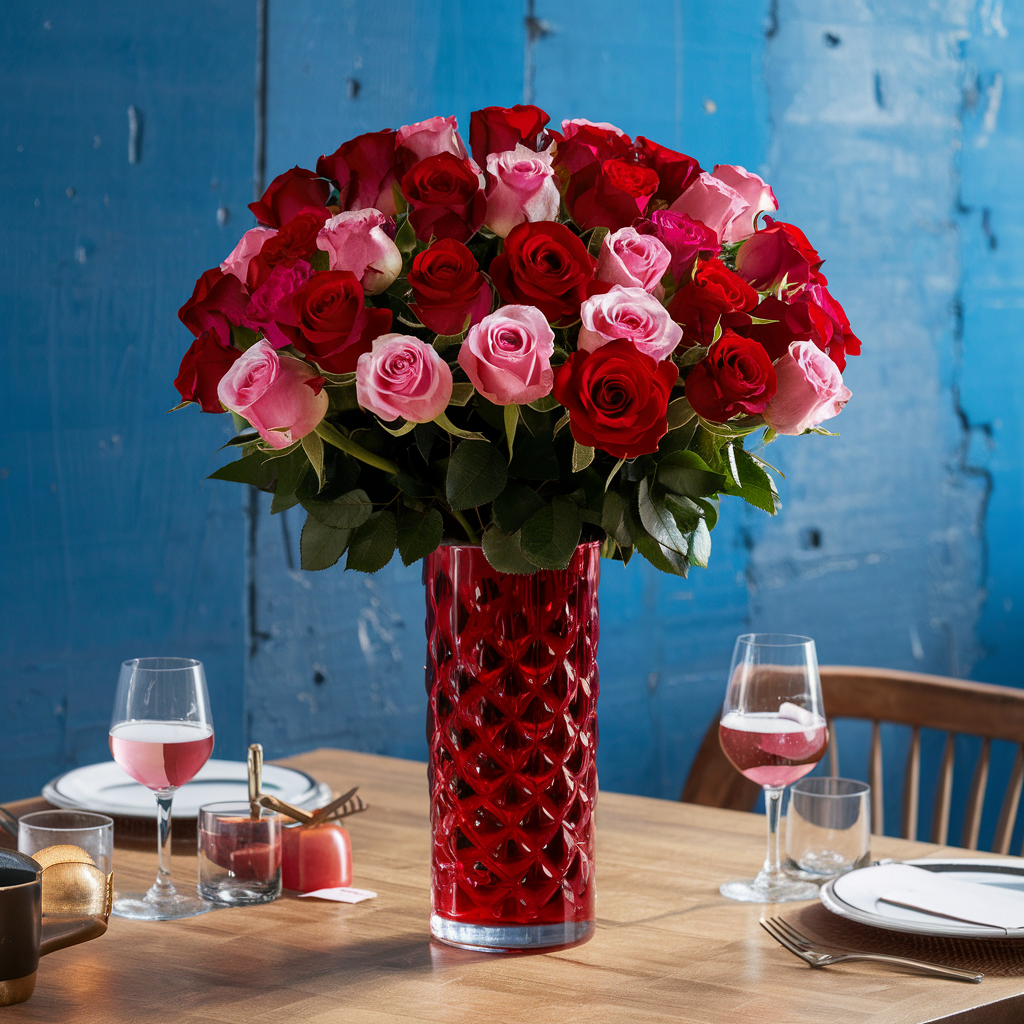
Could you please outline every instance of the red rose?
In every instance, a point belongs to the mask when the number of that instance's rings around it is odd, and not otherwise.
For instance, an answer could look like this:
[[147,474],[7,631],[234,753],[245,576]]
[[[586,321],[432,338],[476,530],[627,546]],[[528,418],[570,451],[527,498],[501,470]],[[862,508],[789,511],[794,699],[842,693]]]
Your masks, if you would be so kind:
[[643,137],[636,137],[635,149],[641,163],[650,168],[656,173],[659,181],[657,190],[654,194],[654,199],[665,203],[670,206],[699,175],[701,170],[699,163],[694,158],[669,149]]
[[461,333],[468,314],[472,327],[489,313],[492,299],[491,290],[472,253],[464,244],[453,239],[441,239],[414,257],[407,279],[413,291],[415,302],[411,308],[425,326],[443,336]]
[[684,327],[684,341],[688,344],[710,344],[721,315],[739,310],[752,310],[757,304],[760,296],[742,278],[727,268],[718,258],[698,262],[692,279],[679,288],[668,307],[671,316]]
[[608,227],[612,232],[631,224],[642,214],[659,185],[658,174],[651,169],[627,159],[612,158],[583,168],[570,178],[565,194],[565,201],[573,220],[584,230],[599,226]]
[[220,413],[224,410],[217,393],[218,385],[224,374],[243,353],[233,347],[224,347],[213,330],[205,330],[195,339],[183,358],[174,384],[184,402],[198,402],[204,412]]
[[775,291],[785,279],[788,288],[803,287],[815,280],[815,273],[823,262],[801,231],[793,225],[778,222],[765,216],[765,225],[744,241],[737,252],[736,263],[737,272],[760,292]]
[[364,134],[344,143],[330,156],[321,156],[317,163],[317,174],[332,180],[338,185],[341,197],[340,204],[343,210],[378,209],[387,217],[393,217],[397,213],[393,192],[397,179],[395,167],[396,130],[384,130]]
[[572,435],[579,444],[599,448],[618,458],[626,459],[654,452],[668,428],[667,409],[671,390],[678,377],[678,368],[669,360],[660,362],[638,351],[630,341],[619,339],[589,353],[577,351],[555,372],[553,395],[569,412]]
[[450,153],[445,152],[418,161],[402,178],[401,187],[412,208],[409,219],[420,240],[428,240],[431,236],[439,238],[452,238],[464,242],[468,240],[482,223],[486,212],[486,201],[477,175],[467,162]]
[[481,167],[485,167],[487,154],[513,150],[519,142],[534,150],[537,137],[550,120],[549,115],[538,106],[518,104],[511,108],[487,107],[471,113],[469,137],[473,158]]
[[291,266],[299,260],[309,260],[317,251],[317,235],[330,215],[328,208],[309,208],[302,210],[288,221],[273,235],[264,242],[259,253],[250,260],[247,272],[247,286],[253,291],[265,281],[274,267],[278,265]]
[[536,305],[550,321],[571,321],[578,317],[581,304],[587,296],[587,286],[594,276],[597,264],[579,238],[567,226],[553,222],[542,222],[518,224],[506,237],[503,252],[492,261],[490,268],[491,277],[502,299],[507,303]]
[[182,323],[197,337],[206,330],[213,330],[222,346],[228,347],[232,344],[230,325],[242,325],[249,297],[241,282],[232,274],[226,274],[217,267],[205,272],[197,281],[191,297],[179,310],[178,315]]
[[365,308],[363,287],[353,273],[346,271],[325,271],[316,274],[291,296],[291,307],[294,312],[298,335],[293,342],[295,348],[312,359],[324,370],[330,373],[354,372],[359,355],[371,351],[372,340],[390,331],[392,319],[391,311]]
[[686,380],[686,396],[695,412],[706,420],[720,423],[740,414],[754,415],[762,413],[777,390],[776,373],[768,354],[760,344],[726,329],[704,358],[694,366]]
[[320,178],[313,172],[297,166],[275,178],[268,187],[259,201],[249,204],[249,208],[259,222],[271,227],[279,228],[306,207],[324,207],[330,195],[331,189],[330,183]]

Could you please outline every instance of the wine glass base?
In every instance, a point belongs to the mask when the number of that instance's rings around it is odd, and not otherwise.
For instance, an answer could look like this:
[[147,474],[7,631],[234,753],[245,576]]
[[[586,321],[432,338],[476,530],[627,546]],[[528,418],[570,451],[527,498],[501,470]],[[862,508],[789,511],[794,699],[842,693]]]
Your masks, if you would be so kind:
[[119,894],[112,904],[112,916],[135,920],[161,921],[176,920],[197,916],[215,909],[215,905],[196,896],[177,893],[157,898],[151,892],[137,894],[131,893]]
[[799,901],[816,900],[820,897],[819,887],[813,883],[786,878],[776,879],[759,877],[754,879],[730,881],[722,884],[719,890],[724,897],[735,901],[765,904]]

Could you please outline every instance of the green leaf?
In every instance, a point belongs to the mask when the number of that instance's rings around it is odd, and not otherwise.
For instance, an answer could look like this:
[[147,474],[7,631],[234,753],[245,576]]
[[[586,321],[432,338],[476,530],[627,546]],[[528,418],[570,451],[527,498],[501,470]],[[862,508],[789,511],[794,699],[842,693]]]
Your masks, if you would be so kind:
[[329,270],[329,255],[327,251],[318,248],[310,257],[308,261],[314,271],[325,271]]
[[560,403],[551,395],[547,395],[533,402],[529,403],[529,408],[539,412],[549,412],[559,407]]
[[697,498],[693,500],[700,507],[702,511],[709,530],[713,530],[717,524],[720,504],[719,499],[715,498]]
[[777,432],[770,427],[766,427],[762,436],[762,442],[765,446],[775,440],[778,436]]
[[557,569],[566,569],[580,540],[582,524],[578,506],[567,497],[556,495],[550,505],[546,505],[533,515],[521,529],[521,544],[524,556],[542,568]]
[[683,351],[675,360],[680,367],[685,367],[696,364],[708,354],[708,346],[695,345]]
[[392,428],[378,418],[377,423],[381,428],[394,437],[401,437],[413,430],[417,424],[414,422],[405,422],[400,428]]
[[266,491],[276,478],[277,469],[276,460],[268,460],[262,452],[257,452],[231,462],[209,475],[209,479],[215,479],[250,484]]
[[326,569],[337,563],[349,542],[353,531],[346,529],[335,529],[323,523],[312,515],[308,515],[302,530],[300,542],[300,563],[303,570],[317,571]]
[[566,411],[561,418],[557,422],[554,427],[553,433],[556,435],[563,429],[570,424],[570,414]]
[[394,514],[389,511],[375,512],[353,535],[349,545],[346,568],[373,574],[388,564],[394,552],[396,544],[397,524]]
[[506,534],[495,525],[491,525],[484,531],[481,542],[485,556],[492,567],[501,572],[511,574],[530,574],[537,571],[539,567],[531,562],[522,552],[520,533],[516,532],[512,534]]
[[505,459],[494,446],[485,440],[467,440],[460,443],[449,460],[446,482],[446,496],[452,509],[461,510],[485,505],[499,495],[506,486],[508,475]]
[[713,472],[707,464],[696,452],[685,450],[671,453],[658,464],[657,481],[670,490],[689,497],[697,497],[716,493],[724,488],[725,482],[724,475]]
[[685,397],[680,397],[669,403],[668,410],[668,430],[671,431],[682,427],[695,418],[696,414]]
[[391,461],[365,448],[357,442],[341,433],[336,427],[323,419],[316,427],[316,432],[323,440],[356,459],[392,475],[398,471],[398,467]]
[[276,514],[292,507],[300,502],[296,492],[309,467],[309,462],[301,446],[297,444],[287,457],[276,460],[278,477],[271,506],[271,514]]
[[443,517],[437,509],[429,509],[424,512],[414,511],[407,507],[402,509],[397,528],[397,544],[403,563],[407,566],[435,550],[441,542],[443,531]]
[[625,511],[625,503],[621,495],[615,491],[608,491],[605,495],[602,510],[601,525],[607,534],[611,537],[622,547],[632,546],[633,542],[626,522]]
[[308,513],[322,523],[336,529],[355,529],[361,527],[370,517],[373,511],[373,505],[364,489],[355,489],[332,501],[305,500],[301,503]]
[[593,229],[590,233],[590,237],[587,243],[587,250],[590,255],[596,256],[600,253],[601,247],[605,238],[609,233],[610,229],[608,227],[600,226]]
[[248,444],[260,441],[260,435],[254,431],[244,431],[234,436],[221,447],[222,449],[226,447],[239,447]]
[[544,500],[531,488],[515,481],[510,481],[501,493],[492,500],[492,515],[495,523],[506,534],[516,533],[531,517],[545,505]]
[[737,494],[750,504],[773,515],[777,513],[781,506],[775,484],[768,474],[749,453],[735,445],[728,445],[728,450],[730,470],[736,484],[729,491]]
[[723,331],[720,319],[716,324],[713,334],[712,345],[718,341],[721,338]]
[[689,560],[672,549],[663,545],[650,535],[640,521],[636,502],[632,502],[626,506],[627,524],[636,549],[644,558],[661,571],[683,577],[687,576],[689,569]]
[[512,459],[515,435],[519,420],[519,407],[513,403],[504,407],[503,412],[504,425],[508,449],[509,459],[510,463]]
[[470,383],[455,383],[453,386],[453,392],[448,404],[463,407],[470,401],[475,393],[474,386]]
[[231,325],[231,335],[234,346],[244,351],[251,347],[259,341],[259,334],[255,331],[241,326]]
[[604,487],[605,491],[607,492],[615,476],[619,470],[625,463],[625,459],[619,459],[607,477]]
[[304,451],[317,476],[319,487],[318,489],[322,489],[326,480],[324,462],[324,447],[322,439],[314,432],[304,436],[301,442]]
[[397,214],[405,214],[408,210],[408,203],[398,183],[396,181],[392,186],[392,192]]
[[690,546],[689,561],[693,564],[704,568],[708,566],[711,550],[711,537],[707,524],[702,520],[690,538]]
[[659,543],[683,556],[688,554],[688,543],[681,532],[671,511],[663,502],[653,497],[649,490],[647,478],[640,480],[638,491],[638,509],[642,525],[651,536]]
[[486,441],[486,436],[478,432],[468,431],[456,426],[447,418],[446,414],[442,412],[432,421],[450,434],[459,438]]
[[451,335],[436,335],[432,344],[436,351],[440,353],[453,345],[461,344],[466,338],[472,318],[471,314],[467,313],[462,328],[458,333]]
[[[517,435],[515,453],[508,467],[509,476],[525,480],[557,480],[561,474],[561,465],[551,435],[546,432],[540,433],[536,436],[521,430]],[[523,416],[523,423],[527,424],[528,420]]]
[[581,472],[591,465],[595,456],[595,448],[588,446],[583,446],[574,440],[572,459],[572,472],[577,473]]
[[401,225],[395,235],[395,243],[398,249],[405,255],[412,253],[416,249],[417,241],[415,231],[407,217]]
[[689,498],[678,496],[667,492],[663,499],[664,504],[671,513],[681,533],[686,534],[696,529],[704,514],[702,506]]

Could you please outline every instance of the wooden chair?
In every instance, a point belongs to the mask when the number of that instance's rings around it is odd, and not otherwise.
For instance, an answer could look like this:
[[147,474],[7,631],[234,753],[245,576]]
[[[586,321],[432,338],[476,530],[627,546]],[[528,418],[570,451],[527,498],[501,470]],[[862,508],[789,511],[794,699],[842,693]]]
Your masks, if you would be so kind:
[[[869,764],[873,829],[879,835],[883,830],[883,787],[881,722],[910,725],[912,732],[903,782],[901,837],[916,840],[920,794],[921,728],[936,729],[947,733],[940,769],[932,823],[931,842],[947,844],[953,776],[955,735],[964,734],[983,738],[969,793],[961,840],[962,848],[977,849],[982,810],[988,779],[992,739],[1016,743],[1016,755],[1004,795],[992,851],[1008,854],[1024,781],[1024,690],[902,671],[846,666],[822,666],[820,670],[825,710],[830,726],[830,774],[839,775],[838,747],[832,721],[842,718],[865,719],[873,722]],[[707,732],[692,767],[680,799],[686,802],[751,811],[761,788],[736,772],[719,747],[717,717]]]

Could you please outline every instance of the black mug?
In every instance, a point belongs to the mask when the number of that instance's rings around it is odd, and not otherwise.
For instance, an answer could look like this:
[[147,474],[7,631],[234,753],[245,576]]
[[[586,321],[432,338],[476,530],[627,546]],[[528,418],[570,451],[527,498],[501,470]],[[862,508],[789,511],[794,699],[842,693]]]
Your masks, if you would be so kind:
[[107,923],[104,917],[55,918],[43,922],[41,910],[41,866],[29,856],[0,848],[0,1007],[26,1001],[34,990],[40,956],[97,937],[106,931]]

